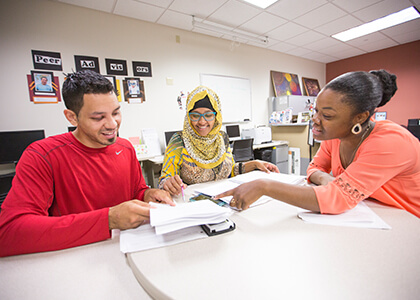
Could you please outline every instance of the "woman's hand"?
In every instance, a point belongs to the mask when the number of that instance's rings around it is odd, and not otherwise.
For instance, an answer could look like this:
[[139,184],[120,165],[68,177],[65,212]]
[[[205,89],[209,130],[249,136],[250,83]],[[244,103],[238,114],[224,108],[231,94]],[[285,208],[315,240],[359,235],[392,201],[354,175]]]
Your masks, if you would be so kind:
[[186,184],[182,182],[182,180],[179,175],[175,175],[175,176],[167,178],[165,180],[163,184],[163,189],[168,192],[173,196],[175,195],[179,195],[182,191],[182,187],[184,190],[187,186]]
[[244,173],[246,173],[257,169],[267,173],[271,172],[280,173],[276,165],[266,161],[256,160],[252,160],[254,161],[251,161],[244,163],[245,168]]
[[250,205],[256,201],[262,196],[264,195],[265,179],[260,179],[245,183],[242,184],[236,188],[225,192],[215,196],[214,198],[217,199],[228,196],[232,196],[233,197],[230,203],[230,207],[235,207],[242,210],[248,209]]

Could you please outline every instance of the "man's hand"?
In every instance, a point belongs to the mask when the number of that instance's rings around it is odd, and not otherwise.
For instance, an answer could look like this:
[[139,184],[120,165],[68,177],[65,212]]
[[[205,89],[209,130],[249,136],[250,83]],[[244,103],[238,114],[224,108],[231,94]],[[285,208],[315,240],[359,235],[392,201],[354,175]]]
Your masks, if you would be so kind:
[[122,203],[118,205],[111,207],[110,206],[108,220],[109,218],[109,230],[118,229],[123,230],[128,229],[135,228],[142,224],[145,221],[149,219],[150,213],[150,206],[149,204],[139,200],[131,200]]
[[144,201],[148,203],[150,202],[165,203],[174,206],[176,205],[174,201],[172,199],[169,193],[169,192],[159,189],[147,189],[144,194]]

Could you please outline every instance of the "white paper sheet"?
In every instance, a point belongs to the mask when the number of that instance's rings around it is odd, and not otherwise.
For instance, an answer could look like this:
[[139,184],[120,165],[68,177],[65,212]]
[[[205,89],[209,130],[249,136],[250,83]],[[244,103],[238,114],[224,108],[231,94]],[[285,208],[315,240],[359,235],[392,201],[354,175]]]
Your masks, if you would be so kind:
[[[305,176],[301,176],[285,174],[271,172],[267,173],[260,171],[256,170],[248,173],[243,174],[233,177],[228,180],[218,181],[211,185],[203,188],[198,188],[194,191],[197,193],[202,193],[209,196],[215,196],[219,194],[237,187],[241,184],[249,182],[258,179],[269,179],[285,183],[296,185],[303,183],[305,179]],[[271,200],[272,198],[266,196],[262,196],[249,207],[253,207],[267,202]],[[231,196],[220,198],[229,205],[232,198]]]
[[166,234],[156,235],[155,230],[150,224],[145,224],[138,227],[138,228],[121,231],[120,236],[120,249],[123,253],[127,253],[162,247],[176,244],[197,239],[206,238],[207,234],[202,230],[201,226],[189,227]]
[[258,179],[269,179],[284,183],[295,185],[302,184],[305,180],[305,176],[293,175],[286,174],[280,173],[275,173],[273,172],[267,173],[260,171],[256,170],[251,172],[239,175],[231,178],[230,181],[239,183],[240,184],[252,181]]
[[148,153],[149,156],[155,156],[162,155],[162,151],[161,150],[157,132],[155,128],[143,128],[142,131],[143,142],[147,145]]
[[375,213],[363,202],[360,202],[357,206],[350,210],[341,214],[336,215],[332,215],[322,214],[312,212],[298,208],[298,217],[306,222],[311,223],[329,225],[367,228],[388,229],[392,228],[385,222]]

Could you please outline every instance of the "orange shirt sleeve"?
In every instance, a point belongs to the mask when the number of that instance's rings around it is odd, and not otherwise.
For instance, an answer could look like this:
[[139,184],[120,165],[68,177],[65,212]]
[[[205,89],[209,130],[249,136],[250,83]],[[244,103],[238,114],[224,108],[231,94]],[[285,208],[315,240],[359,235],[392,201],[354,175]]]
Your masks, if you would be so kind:
[[407,138],[404,131],[399,128],[392,129],[392,127],[385,130],[377,128],[360,146],[351,165],[345,171],[341,165],[338,140],[326,141],[321,147],[319,152],[308,170],[308,175],[318,170],[328,172],[332,170],[335,180],[324,186],[318,186],[314,188],[322,213],[330,213],[334,214],[343,212],[354,207],[361,201],[373,195],[379,195],[386,194],[386,198],[377,200],[402,208],[409,202],[415,202],[414,206],[420,207],[419,191],[420,169],[420,147],[411,138]]

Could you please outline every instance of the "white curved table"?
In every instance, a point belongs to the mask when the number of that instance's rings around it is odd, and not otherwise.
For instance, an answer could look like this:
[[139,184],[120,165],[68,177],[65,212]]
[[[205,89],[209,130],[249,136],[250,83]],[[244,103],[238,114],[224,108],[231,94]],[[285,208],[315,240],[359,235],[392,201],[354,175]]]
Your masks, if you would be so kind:
[[0,258],[0,300],[25,299],[38,300],[55,299],[111,299],[152,299],[138,283],[126,261],[125,255],[119,251],[119,238],[118,233],[111,239],[96,243],[64,250]]
[[[418,299],[420,292],[420,219],[402,210],[387,207],[368,200],[368,205],[391,226],[392,230],[367,229],[308,224],[297,218],[297,208],[277,201],[271,201],[267,203],[233,215],[231,219],[236,223],[236,230],[225,234],[167,247],[127,254],[128,261],[136,277],[143,287],[153,298],[160,299],[368,299]],[[185,192],[191,191],[191,186]]]

